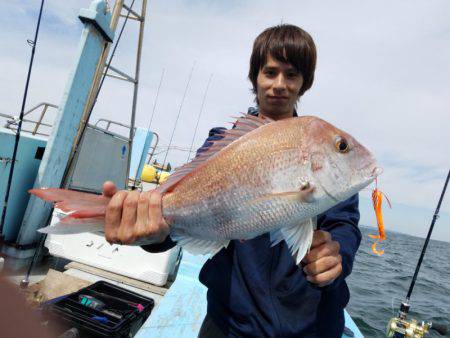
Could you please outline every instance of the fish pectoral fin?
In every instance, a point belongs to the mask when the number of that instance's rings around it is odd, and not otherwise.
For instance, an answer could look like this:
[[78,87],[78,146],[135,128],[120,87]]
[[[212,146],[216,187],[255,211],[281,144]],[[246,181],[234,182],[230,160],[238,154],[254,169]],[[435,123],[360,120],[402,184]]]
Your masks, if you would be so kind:
[[219,240],[217,241],[192,237],[184,235],[177,235],[176,233],[170,235],[171,239],[184,249],[192,254],[197,255],[203,255],[210,254],[213,256],[217,253],[223,248],[227,247],[230,241],[228,240]]
[[297,265],[298,265],[310,249],[312,241],[314,229],[316,228],[316,222],[315,218],[306,220],[295,226],[288,228],[282,228],[278,230],[274,231],[270,233],[270,238],[273,246],[279,243],[283,240],[285,240],[295,260]]

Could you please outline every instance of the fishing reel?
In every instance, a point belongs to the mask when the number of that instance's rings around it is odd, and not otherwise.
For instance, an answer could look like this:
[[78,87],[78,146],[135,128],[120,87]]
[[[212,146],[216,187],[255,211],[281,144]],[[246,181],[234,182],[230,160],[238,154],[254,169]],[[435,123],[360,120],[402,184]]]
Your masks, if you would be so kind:
[[424,337],[431,327],[431,323],[419,323],[414,319],[409,320],[398,318],[400,317],[395,317],[390,320],[387,329],[387,337],[392,338],[420,338]]
[[422,321],[420,324],[416,319],[407,319],[407,314],[409,310],[409,303],[402,303],[400,309],[398,316],[391,319],[388,324],[386,334],[388,338],[424,338],[431,328],[440,334],[444,336],[447,332],[447,327],[435,324],[434,325],[430,322],[426,323]]

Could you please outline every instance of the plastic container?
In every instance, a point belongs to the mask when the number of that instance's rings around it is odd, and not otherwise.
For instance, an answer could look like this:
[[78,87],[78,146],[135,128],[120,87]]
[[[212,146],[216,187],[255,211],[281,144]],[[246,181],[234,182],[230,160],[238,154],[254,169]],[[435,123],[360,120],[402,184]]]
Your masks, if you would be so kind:
[[[51,255],[84,264],[124,276],[128,277],[159,286],[165,285],[170,275],[175,269],[180,250],[179,245],[173,248],[164,252],[156,253],[149,253],[139,246],[109,244],[106,240],[104,234],[90,233],[80,233],[78,234],[56,235],[48,235],[45,244]],[[59,219],[56,209],[52,218],[52,224],[58,223]]]
[[[133,337],[150,314],[154,306],[154,300],[117,286],[104,281],[99,281],[74,293],[50,301],[45,304],[43,310],[46,315],[69,329],[74,327],[78,329],[81,337]],[[92,297],[104,304],[104,308],[95,308],[90,306],[91,302],[87,302],[85,298],[92,299]]]

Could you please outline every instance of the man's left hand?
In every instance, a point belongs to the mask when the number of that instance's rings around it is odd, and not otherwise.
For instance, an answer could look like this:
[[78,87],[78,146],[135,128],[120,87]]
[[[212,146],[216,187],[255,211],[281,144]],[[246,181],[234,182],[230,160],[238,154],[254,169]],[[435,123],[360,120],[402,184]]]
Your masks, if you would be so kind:
[[309,252],[302,261],[305,264],[303,270],[307,276],[306,279],[312,283],[316,284],[320,287],[322,287],[332,283],[342,272],[342,256],[339,254],[340,246],[338,242],[332,240],[330,233],[322,230],[318,230],[314,232],[311,248]]

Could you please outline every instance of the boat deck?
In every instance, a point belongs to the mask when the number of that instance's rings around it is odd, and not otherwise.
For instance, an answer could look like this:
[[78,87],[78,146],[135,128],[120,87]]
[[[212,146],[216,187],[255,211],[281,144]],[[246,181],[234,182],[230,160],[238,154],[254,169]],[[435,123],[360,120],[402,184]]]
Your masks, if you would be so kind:
[[[143,325],[135,337],[138,338],[154,338],[179,337],[196,338],[206,313],[206,288],[199,282],[198,277],[200,269],[207,258],[206,256],[195,256],[185,252],[184,251],[177,277],[174,283],[153,311],[151,315]],[[354,334],[354,338],[362,338],[362,334],[347,312],[345,312],[345,324]],[[343,335],[344,338],[350,338],[346,335]]]

